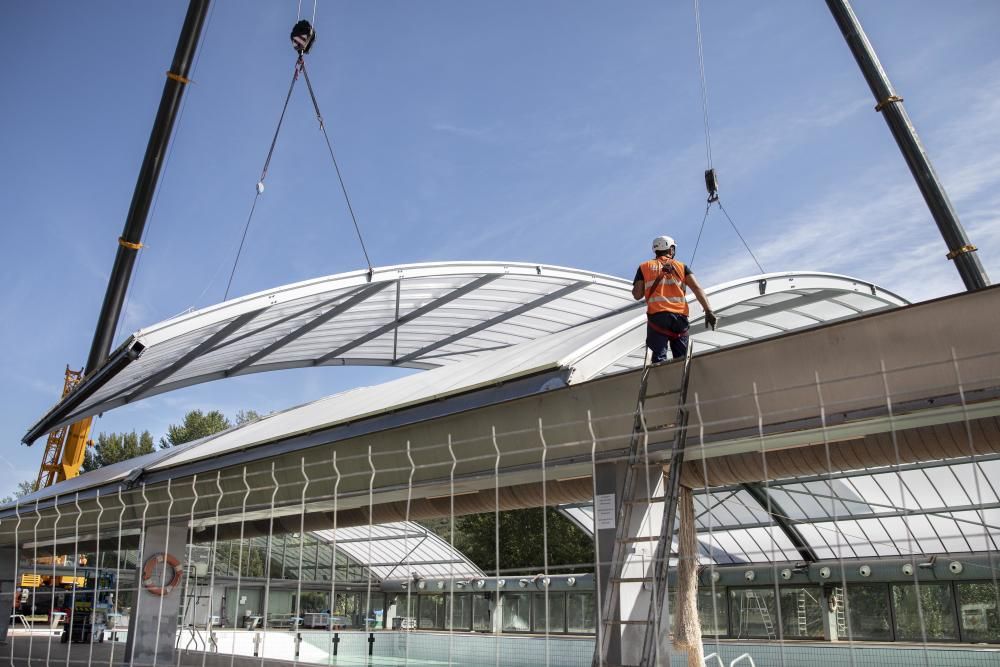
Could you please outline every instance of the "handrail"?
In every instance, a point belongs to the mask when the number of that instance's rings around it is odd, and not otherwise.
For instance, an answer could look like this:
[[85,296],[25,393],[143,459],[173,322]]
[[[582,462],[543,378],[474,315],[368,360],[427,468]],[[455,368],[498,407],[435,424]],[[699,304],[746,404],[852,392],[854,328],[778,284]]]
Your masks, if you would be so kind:
[[751,667],[755,667],[755,663],[749,653],[744,653],[736,658],[730,662],[729,667],[733,667],[740,662],[745,659],[749,661]]
[[716,653],[712,653],[704,657],[704,663],[705,667],[709,667],[709,660],[713,658],[715,659],[719,667],[726,667],[722,660],[720,656]]

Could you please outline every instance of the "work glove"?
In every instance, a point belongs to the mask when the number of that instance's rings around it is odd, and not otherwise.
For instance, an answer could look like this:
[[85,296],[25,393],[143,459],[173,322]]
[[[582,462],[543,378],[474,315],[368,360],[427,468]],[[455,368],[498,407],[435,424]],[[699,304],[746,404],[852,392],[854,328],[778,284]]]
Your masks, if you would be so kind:
[[707,311],[705,314],[705,321],[706,327],[714,331],[717,325],[718,319],[715,314],[711,311]]

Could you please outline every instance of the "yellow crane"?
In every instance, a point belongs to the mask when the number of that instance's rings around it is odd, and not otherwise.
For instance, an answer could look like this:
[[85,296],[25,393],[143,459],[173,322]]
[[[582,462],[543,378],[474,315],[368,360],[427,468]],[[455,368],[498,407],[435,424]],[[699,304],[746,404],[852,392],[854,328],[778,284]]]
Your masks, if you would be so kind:
[[[77,476],[84,460],[92,418],[88,417],[71,425],[58,428],[48,435],[41,465],[35,485],[36,490],[47,487],[57,482]],[[83,369],[73,370],[67,365],[65,372],[62,398],[66,397],[83,379]]]

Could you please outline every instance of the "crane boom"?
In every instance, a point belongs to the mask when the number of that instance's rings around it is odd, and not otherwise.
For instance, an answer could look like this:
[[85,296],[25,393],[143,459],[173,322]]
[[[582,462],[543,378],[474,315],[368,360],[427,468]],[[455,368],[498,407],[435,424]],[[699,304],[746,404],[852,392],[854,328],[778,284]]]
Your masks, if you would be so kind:
[[[98,320],[86,366],[81,372],[73,372],[67,367],[63,396],[69,394],[84,377],[92,373],[108,359],[138,251],[142,246],[142,235],[186,86],[211,0],[190,0],[170,69],[166,73],[166,80],[122,234],[117,240],[117,252]],[[41,488],[78,475],[84,460],[92,419],[87,418],[49,434],[36,486]]]

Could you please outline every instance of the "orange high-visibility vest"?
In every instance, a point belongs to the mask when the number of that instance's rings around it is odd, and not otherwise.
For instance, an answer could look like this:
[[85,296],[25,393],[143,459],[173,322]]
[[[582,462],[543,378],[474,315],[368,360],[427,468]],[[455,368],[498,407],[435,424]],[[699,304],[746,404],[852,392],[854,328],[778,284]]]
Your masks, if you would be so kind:
[[689,309],[686,297],[685,268],[684,264],[676,260],[665,257],[660,257],[644,262],[640,267],[644,282],[645,297],[647,304],[647,314],[653,314],[663,312],[670,312],[688,316]]

